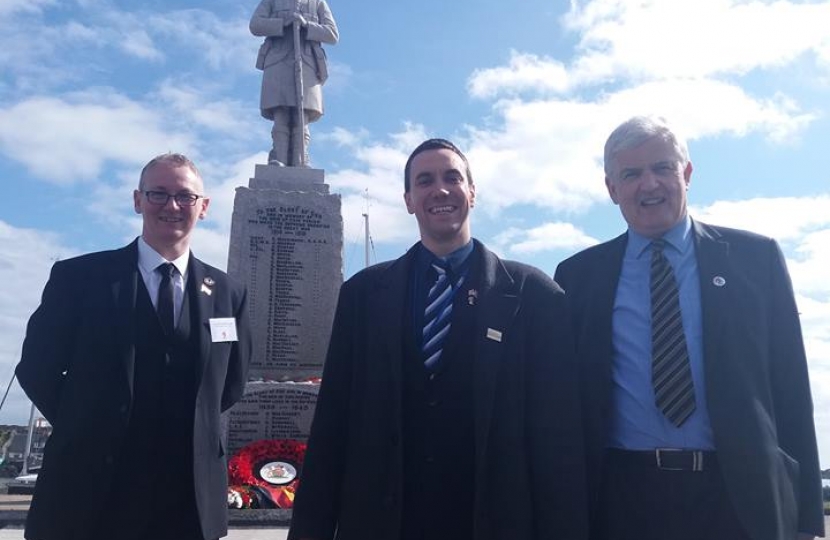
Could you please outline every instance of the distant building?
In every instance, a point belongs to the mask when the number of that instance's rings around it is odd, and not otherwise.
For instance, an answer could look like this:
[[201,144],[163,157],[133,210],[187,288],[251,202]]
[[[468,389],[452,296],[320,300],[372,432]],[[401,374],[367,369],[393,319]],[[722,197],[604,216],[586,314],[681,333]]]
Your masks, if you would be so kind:
[[[0,449],[0,454],[3,458],[3,464],[13,464],[22,467],[26,449],[28,426],[23,426],[13,425],[9,426],[0,426],[0,431],[10,434]],[[38,468],[42,462],[45,445],[52,431],[52,426],[43,418],[36,418],[33,425],[32,437],[28,465],[29,469]]]

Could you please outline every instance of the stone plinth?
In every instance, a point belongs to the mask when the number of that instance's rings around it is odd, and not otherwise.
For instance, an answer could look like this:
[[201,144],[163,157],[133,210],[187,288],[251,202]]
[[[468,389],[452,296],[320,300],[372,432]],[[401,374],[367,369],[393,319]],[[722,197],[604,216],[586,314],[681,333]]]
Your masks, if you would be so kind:
[[227,450],[232,455],[249,443],[260,440],[275,439],[284,439],[307,440],[309,434],[320,383],[252,382],[248,382],[243,399],[235,405],[228,415],[228,433]]
[[340,196],[329,194],[323,170],[257,165],[255,178],[250,179],[249,186],[237,188],[232,222],[228,269],[231,276],[247,285],[254,345],[250,373],[250,379],[280,380],[302,379],[321,375],[339,290],[343,280],[342,269],[343,228]]

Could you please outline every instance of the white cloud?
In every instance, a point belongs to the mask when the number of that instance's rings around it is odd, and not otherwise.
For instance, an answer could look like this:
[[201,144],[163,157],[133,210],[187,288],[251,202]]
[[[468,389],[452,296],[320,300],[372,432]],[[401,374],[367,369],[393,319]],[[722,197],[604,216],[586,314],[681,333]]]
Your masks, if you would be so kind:
[[594,104],[553,100],[529,102],[512,100],[499,102],[497,109],[503,120],[503,127],[498,131],[469,128],[468,156],[471,163],[473,176],[478,186],[477,203],[489,216],[494,217],[503,209],[515,205],[529,205],[559,211],[579,211],[606,197],[601,168],[597,162],[606,130],[605,111]]
[[150,36],[143,30],[132,30],[124,32],[118,41],[121,48],[127,53],[140,59],[152,61],[159,61],[164,59],[164,54],[158,49]]
[[624,0],[594,0],[586,3],[571,1],[571,11],[563,18],[566,27],[579,34],[579,56],[572,66],[574,78],[589,84],[620,77],[635,79],[702,77],[743,74],[756,69],[768,69],[783,65],[808,52],[819,52],[830,43],[830,4],[810,2],[723,0],[648,0],[640,2],[628,2]]
[[[796,260],[787,262],[794,280],[799,284],[799,290],[806,294],[821,294],[830,295],[830,281],[827,277],[830,273],[830,226],[826,225],[824,229],[807,234],[800,240],[795,250]],[[830,317],[829,315],[825,329],[828,340],[830,340]],[[827,314],[830,315],[830,301],[827,306]]]
[[255,165],[267,163],[267,153],[263,152],[244,157],[229,164],[225,156],[207,156],[204,162],[197,163],[204,180],[206,192],[211,199],[207,217],[206,223],[212,225],[228,234],[230,233],[236,188],[248,186],[250,178],[254,176]]
[[414,218],[407,213],[404,203],[403,195],[404,191],[402,170],[406,155],[388,147],[376,146],[357,150],[358,157],[363,161],[366,171],[347,169],[337,171],[328,176],[327,181],[331,186],[332,192],[341,194],[342,213],[344,225],[344,244],[357,243],[363,244],[365,225],[363,214],[368,213],[370,222],[370,233],[373,242],[378,244],[409,243],[418,238],[418,231]]
[[203,261],[216,267],[224,271],[227,267],[229,248],[229,231],[219,231],[201,226],[197,226],[192,235],[191,247],[195,256]]
[[503,99],[494,104],[494,111],[500,116],[499,129],[468,127],[468,151],[477,185],[481,184],[479,204],[493,217],[506,207],[525,204],[555,211],[580,212],[598,202],[607,201],[602,169],[602,150],[606,136],[619,122],[636,114],[653,113],[668,117],[691,139],[723,134],[743,136],[749,133],[759,133],[776,142],[792,139],[812,121],[814,115],[801,113],[785,98],[757,100],[735,85],[709,80],[678,80],[649,82],[612,93],[595,100],[563,99],[541,99],[535,100]]
[[92,217],[96,225],[112,232],[126,241],[130,241],[141,232],[141,217],[134,212],[133,191],[137,188],[140,169],[143,165],[137,165],[130,170],[125,170],[114,175],[114,179],[109,182],[95,182],[89,186],[85,198],[87,211]]
[[[0,290],[0,372],[2,392],[13,373],[14,367],[19,360],[27,320],[38,305],[43,287],[46,282],[53,261],[71,256],[74,251],[63,245],[56,234],[28,229],[16,228],[0,219],[0,283],[4,283]],[[15,386],[4,406],[2,423],[14,422],[25,423],[28,417],[29,403],[19,386]]]
[[98,45],[102,44],[102,37],[98,30],[87,25],[74,21],[69,21],[62,29],[65,38],[76,44],[86,42]]
[[143,165],[147,158],[172,148],[184,152],[190,151],[194,144],[193,137],[183,132],[176,132],[165,125],[164,115],[160,112],[122,96],[110,89],[96,89],[60,97],[46,96],[32,97],[4,109],[0,108],[0,152],[24,164],[32,173],[49,182],[64,183],[95,180],[107,161]]
[[253,136],[260,135],[262,139],[270,142],[269,125],[257,115],[251,114],[255,109],[235,100],[223,98],[217,99],[210,95],[212,89],[203,87],[198,88],[179,80],[167,79],[160,84],[158,90],[154,95],[170,110],[170,114],[196,126],[242,139],[249,139]]
[[56,0],[3,0],[0,3],[0,17],[8,16],[14,13],[38,13],[42,12],[43,8],[57,4]]
[[795,137],[815,119],[816,114],[801,112],[798,105],[784,95],[778,94],[768,98],[758,98],[749,94],[741,86],[713,80],[679,79],[644,83],[610,94],[606,100],[618,123],[635,114],[647,113],[660,115],[672,120],[689,139],[726,133],[738,136],[744,136],[752,132],[759,132],[774,142],[783,142]]
[[368,131],[364,128],[355,131],[351,131],[341,127],[335,127],[329,131],[325,131],[317,134],[314,139],[321,142],[332,142],[341,147],[356,147],[362,145],[363,141],[368,139],[370,135]]
[[535,55],[511,51],[510,60],[508,66],[475,70],[468,80],[468,90],[471,95],[478,98],[492,98],[502,92],[515,93],[524,91],[561,93],[567,91],[570,86],[570,76],[566,68],[561,62],[548,58]]
[[556,249],[567,249],[575,252],[600,242],[599,240],[588,235],[571,223],[555,222],[546,224],[525,230],[512,227],[497,235],[494,239],[495,245],[502,251],[519,256],[528,255]]
[[135,11],[116,9],[111,2],[75,2],[70,9],[51,10],[47,18],[44,8],[58,5],[52,0],[4,0],[0,5],[0,62],[5,71],[15,76],[11,81],[16,94],[22,96],[65,90],[67,83],[98,84],[112,84],[113,73],[121,69],[125,61],[157,64],[170,61],[181,74],[203,79],[221,70],[223,77],[213,79],[227,85],[233,84],[233,76],[251,73],[259,41],[247,31],[247,19],[232,19],[201,9],[173,10],[166,12]]
[[[811,197],[756,198],[736,201],[719,201],[702,208],[690,208],[690,214],[703,221],[725,226],[749,230],[775,238],[783,242],[802,240],[808,232],[814,231],[819,227],[830,227],[830,194]],[[817,249],[820,244],[811,241],[812,250]],[[694,189],[694,176],[692,177],[692,189]]]
[[[325,91],[326,95],[334,95],[342,93],[348,88],[352,86],[353,80],[355,75],[353,69],[349,65],[333,60],[329,56],[328,65],[329,78],[325,83]],[[328,51],[330,44],[323,47]]]
[[165,13],[139,14],[138,16],[146,20],[140,21],[153,37],[174,43],[176,47],[192,53],[197,62],[206,62],[207,66],[213,70],[229,70],[250,73],[255,63],[261,39],[254,36],[248,31],[248,20],[240,18],[222,18],[215,13],[199,9],[169,11]]

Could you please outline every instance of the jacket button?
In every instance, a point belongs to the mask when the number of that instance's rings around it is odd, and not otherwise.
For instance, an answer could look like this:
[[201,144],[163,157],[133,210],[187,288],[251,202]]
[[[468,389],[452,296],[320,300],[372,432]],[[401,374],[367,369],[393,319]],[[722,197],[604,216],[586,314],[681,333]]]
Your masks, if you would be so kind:
[[104,459],[106,465],[112,465],[114,461],[113,457],[111,455],[107,455]]

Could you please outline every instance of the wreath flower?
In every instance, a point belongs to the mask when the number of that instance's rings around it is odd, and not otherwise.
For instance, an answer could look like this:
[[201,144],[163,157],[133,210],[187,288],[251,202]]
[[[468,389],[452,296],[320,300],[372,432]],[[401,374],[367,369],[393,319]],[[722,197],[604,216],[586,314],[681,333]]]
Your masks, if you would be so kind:
[[231,485],[228,489],[228,508],[239,509],[248,508],[252,508],[255,500],[247,486]]

